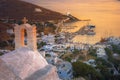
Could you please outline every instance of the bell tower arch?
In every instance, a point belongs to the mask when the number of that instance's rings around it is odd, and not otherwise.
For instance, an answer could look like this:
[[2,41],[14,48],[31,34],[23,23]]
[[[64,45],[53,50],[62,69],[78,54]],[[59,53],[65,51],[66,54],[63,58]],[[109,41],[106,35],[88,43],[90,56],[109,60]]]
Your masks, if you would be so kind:
[[[36,32],[36,26],[34,26],[36,25],[32,26],[25,21],[29,21],[25,18],[24,17],[23,22],[25,24],[20,25],[16,25],[14,29],[15,31],[15,49],[22,48],[20,47],[25,47],[25,46],[33,50],[37,50],[37,45]],[[24,37],[25,33],[25,29],[26,30],[27,36],[27,45],[25,45],[25,35]]]

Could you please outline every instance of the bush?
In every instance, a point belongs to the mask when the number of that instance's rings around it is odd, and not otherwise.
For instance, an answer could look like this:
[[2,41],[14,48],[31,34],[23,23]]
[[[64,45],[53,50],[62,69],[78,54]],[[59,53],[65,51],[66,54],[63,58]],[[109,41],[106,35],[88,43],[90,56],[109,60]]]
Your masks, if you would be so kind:
[[81,52],[77,49],[74,49],[73,54],[79,54]]
[[75,77],[80,77],[80,76],[89,78],[89,80],[90,80],[91,77],[91,80],[102,80],[102,76],[91,66],[86,64],[79,61],[76,62],[72,63],[74,74]]
[[90,48],[89,51],[89,55],[96,57],[97,56],[96,51],[96,49]]
[[65,60],[66,61],[71,62],[72,59],[70,57],[66,57]]
[[114,53],[116,53],[120,54],[120,48],[119,50],[120,47],[116,45],[111,45]]
[[44,46],[45,44],[46,46],[46,42],[42,42],[39,44],[37,44],[37,47],[38,49]]
[[102,65],[108,67],[112,67],[112,65],[103,59],[101,58],[97,58],[96,61],[97,66],[98,65]]
[[79,56],[79,60],[84,60],[86,58],[83,56]]
[[51,57],[51,55],[49,54],[44,55],[47,57]]
[[112,73],[109,71],[108,67],[107,67],[103,65],[99,65],[101,64],[97,65],[97,69],[101,70],[100,71],[100,72],[104,78],[106,80],[112,80],[111,77],[112,77]]
[[0,56],[1,56],[5,53],[0,52]]
[[0,48],[3,48],[9,45],[4,41],[2,42],[0,42]]

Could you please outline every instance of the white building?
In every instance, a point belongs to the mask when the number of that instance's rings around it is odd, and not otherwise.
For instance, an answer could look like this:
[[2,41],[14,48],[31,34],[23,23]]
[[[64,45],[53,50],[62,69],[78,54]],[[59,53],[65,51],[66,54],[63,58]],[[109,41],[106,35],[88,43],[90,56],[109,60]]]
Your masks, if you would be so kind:
[[72,67],[71,63],[67,62],[62,62],[58,64],[57,64],[56,68],[57,67],[59,77],[64,80],[71,80],[73,78],[73,74]]
[[14,33],[13,29],[7,29],[7,33],[13,35],[11,34],[15,34]]
[[105,48],[109,45],[103,44],[96,44],[91,47],[95,48]]
[[105,51],[104,48],[98,48],[96,53],[97,55],[97,57],[99,57],[103,58],[107,56]]
[[92,66],[92,67],[96,67],[96,63],[94,59],[88,59],[90,60],[83,62],[85,63]]
[[[49,64],[53,64],[53,65],[57,63],[58,57],[59,56],[55,53],[51,51],[49,51],[45,52],[45,53],[45,57],[47,61]],[[46,56],[46,55],[50,55],[48,56]]]
[[120,38],[114,37],[110,37],[106,40],[108,40],[108,43],[113,43],[111,44],[119,45],[120,43]]
[[53,51],[61,52],[65,52],[66,50],[65,49],[67,48],[66,45],[62,44],[56,44],[58,45],[53,45],[54,47],[53,46]]
[[55,42],[55,36],[51,34],[46,35],[42,36],[42,41],[47,43],[48,44],[54,44]]
[[91,45],[88,45],[80,43],[66,43],[66,45],[65,43],[66,47],[70,47],[71,50],[77,49],[80,50],[88,50],[90,46]]
[[40,50],[42,49],[46,51],[50,51],[54,49],[52,48],[55,46],[51,45],[47,45],[43,46]]

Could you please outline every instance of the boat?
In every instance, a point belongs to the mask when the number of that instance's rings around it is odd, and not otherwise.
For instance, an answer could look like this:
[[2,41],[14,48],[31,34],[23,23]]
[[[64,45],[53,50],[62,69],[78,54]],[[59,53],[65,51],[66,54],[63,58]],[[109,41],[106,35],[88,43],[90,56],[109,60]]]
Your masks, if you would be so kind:
[[77,33],[81,35],[95,35],[96,34],[95,30],[96,26],[94,25],[88,25],[90,24],[83,26]]

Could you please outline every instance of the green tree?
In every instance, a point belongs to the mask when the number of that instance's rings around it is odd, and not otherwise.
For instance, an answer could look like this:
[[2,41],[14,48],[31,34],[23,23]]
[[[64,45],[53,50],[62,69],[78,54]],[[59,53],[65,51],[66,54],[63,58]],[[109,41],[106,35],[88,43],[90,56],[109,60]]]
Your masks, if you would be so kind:
[[0,52],[0,56],[1,56],[5,53]]
[[75,77],[81,77],[79,76],[86,77],[90,80],[103,80],[102,76],[91,66],[86,64],[79,61],[72,63],[74,74]]
[[74,49],[73,54],[79,54],[80,52],[80,50],[76,49]]
[[111,80],[112,75],[107,66],[100,64],[99,65],[98,64],[96,68],[100,70],[100,72],[105,80]]
[[44,46],[45,44],[46,46],[46,42],[42,42],[39,44],[37,44],[37,48],[40,48]]
[[120,48],[119,50],[120,47],[116,45],[111,45],[114,53],[116,53],[120,54]]
[[89,47],[88,53],[89,51],[89,55],[96,57],[97,56],[96,51],[96,49],[94,49],[91,47],[90,49]]

